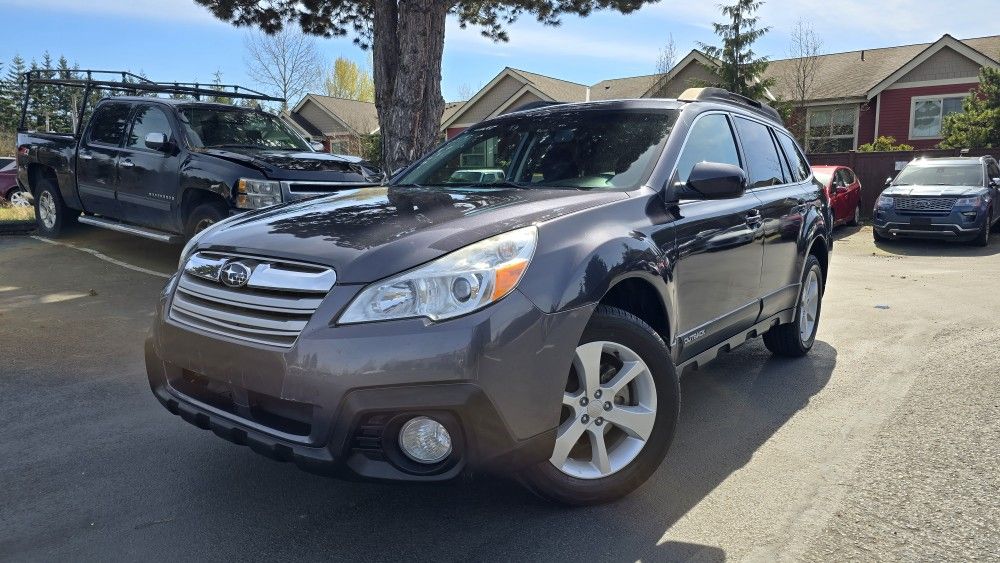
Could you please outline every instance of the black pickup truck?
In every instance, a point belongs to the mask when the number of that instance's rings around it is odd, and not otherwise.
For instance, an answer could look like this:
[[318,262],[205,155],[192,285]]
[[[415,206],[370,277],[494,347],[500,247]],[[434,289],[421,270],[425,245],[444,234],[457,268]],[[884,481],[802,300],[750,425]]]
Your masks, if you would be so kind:
[[[58,236],[68,222],[78,218],[79,222],[168,242],[180,242],[213,223],[241,211],[377,183],[382,179],[378,169],[359,158],[319,153],[273,114],[256,109],[189,99],[206,93],[203,88],[150,82],[126,83],[80,79],[60,80],[28,75],[29,83],[86,88],[88,93],[103,92],[134,92],[147,95],[105,97],[98,102],[85,126],[81,117],[76,134],[30,132],[23,121],[17,140],[18,183],[34,197],[39,232],[46,236]],[[225,95],[233,98],[270,99],[265,95],[245,90]],[[188,95],[187,99],[153,97],[162,93]]]

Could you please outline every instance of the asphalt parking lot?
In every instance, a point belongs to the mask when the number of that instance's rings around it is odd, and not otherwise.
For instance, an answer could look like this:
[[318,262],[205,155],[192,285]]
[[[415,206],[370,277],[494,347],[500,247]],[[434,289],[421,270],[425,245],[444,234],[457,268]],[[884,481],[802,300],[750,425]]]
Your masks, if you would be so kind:
[[928,242],[899,242],[875,247],[868,229],[839,230],[816,348],[800,360],[772,359],[759,342],[751,342],[682,380],[682,419],[666,462],[648,483],[627,499],[602,507],[564,509],[538,500],[517,485],[480,478],[442,486],[347,483],[310,475],[222,440],[167,413],[150,394],[143,369],[142,344],[164,277],[175,268],[179,248],[82,227],[56,245],[31,237],[0,237],[0,546],[0,559],[15,560],[536,560],[928,560],[1000,559],[1000,364],[996,353],[1000,327],[1000,236],[987,249]]

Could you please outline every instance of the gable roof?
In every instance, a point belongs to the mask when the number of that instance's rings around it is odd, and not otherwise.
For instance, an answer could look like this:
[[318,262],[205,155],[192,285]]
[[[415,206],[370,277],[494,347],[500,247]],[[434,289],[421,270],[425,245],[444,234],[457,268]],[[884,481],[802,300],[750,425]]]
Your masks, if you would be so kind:
[[656,82],[664,75],[662,74],[647,75],[606,80],[599,82],[591,87],[590,100],[629,99],[642,97],[652,86]]
[[466,101],[456,101],[454,102],[447,102],[446,101],[441,120],[443,124],[447,120],[462,107],[463,107]]
[[366,135],[375,132],[379,126],[375,103],[315,94],[307,94],[291,111],[293,115],[298,112],[305,103],[312,101],[332,117],[354,132],[359,135]]
[[528,84],[535,87],[540,92],[553,101],[582,101],[586,100],[588,86],[522,70],[510,68],[510,70],[524,78]]

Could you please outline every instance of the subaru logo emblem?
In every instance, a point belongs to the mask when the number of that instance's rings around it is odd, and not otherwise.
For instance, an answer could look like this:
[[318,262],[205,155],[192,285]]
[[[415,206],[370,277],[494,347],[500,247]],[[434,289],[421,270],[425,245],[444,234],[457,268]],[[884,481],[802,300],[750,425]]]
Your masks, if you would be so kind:
[[245,286],[248,282],[252,272],[251,268],[240,262],[234,261],[226,264],[222,269],[220,273],[220,281],[225,285],[234,288],[239,288]]

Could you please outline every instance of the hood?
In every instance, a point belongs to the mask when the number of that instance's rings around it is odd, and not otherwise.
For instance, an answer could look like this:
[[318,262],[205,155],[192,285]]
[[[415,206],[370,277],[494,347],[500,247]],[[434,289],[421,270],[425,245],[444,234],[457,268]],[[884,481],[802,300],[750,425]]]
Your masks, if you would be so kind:
[[197,247],[240,253],[270,256],[328,265],[336,270],[339,284],[368,283],[411,268],[469,244],[503,232],[553,219],[565,214],[629,197],[622,192],[590,192],[575,190],[533,189],[446,189],[383,187],[343,190],[336,195],[277,206],[249,213],[206,235]]
[[987,191],[986,188],[973,186],[952,186],[930,185],[891,185],[883,191],[883,195],[892,196],[937,197],[970,197],[983,194]]
[[205,148],[198,152],[247,166],[258,170],[271,179],[282,180],[301,180],[369,183],[378,182],[379,172],[377,167],[357,157],[305,151],[298,152],[261,149],[227,149]]

